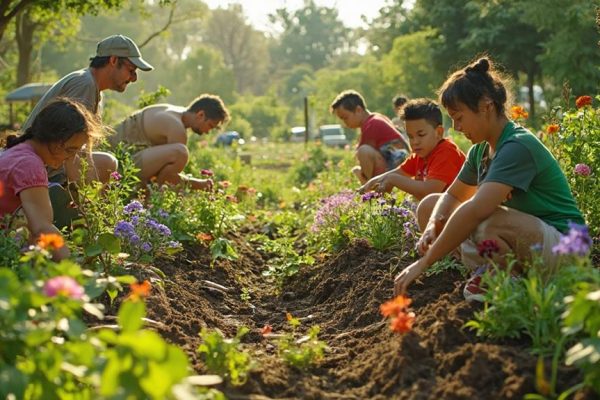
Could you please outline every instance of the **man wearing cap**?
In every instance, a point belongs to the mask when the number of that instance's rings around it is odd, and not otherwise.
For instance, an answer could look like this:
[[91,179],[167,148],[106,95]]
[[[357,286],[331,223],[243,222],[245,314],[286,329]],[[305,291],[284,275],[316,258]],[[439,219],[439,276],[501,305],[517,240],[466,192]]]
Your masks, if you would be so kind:
[[[132,39],[122,35],[112,35],[99,42],[97,46],[96,55],[90,59],[89,67],[84,69],[72,72],[65,76],[53,85],[38,102],[21,128],[23,132],[30,127],[33,121],[40,111],[49,103],[60,97],[65,97],[81,103],[89,110],[100,118],[99,111],[99,105],[102,99],[101,92],[108,89],[120,92],[124,92],[128,84],[137,80],[137,69],[149,71],[154,68],[143,59],[139,49]],[[85,178],[87,182],[96,180],[107,182],[111,173],[117,169],[118,165],[117,159],[111,154],[103,152],[93,152],[88,161],[89,167]],[[49,181],[64,185],[67,181],[78,182],[81,178],[81,163],[79,157],[76,156],[63,164],[63,168],[56,170],[49,170]],[[57,215],[56,204],[53,204]]]

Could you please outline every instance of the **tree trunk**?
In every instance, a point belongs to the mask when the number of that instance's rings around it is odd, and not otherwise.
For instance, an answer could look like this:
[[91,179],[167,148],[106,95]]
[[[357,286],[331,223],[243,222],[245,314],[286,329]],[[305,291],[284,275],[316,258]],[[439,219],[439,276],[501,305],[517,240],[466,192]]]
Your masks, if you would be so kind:
[[0,40],[1,40],[8,26],[12,20],[14,18],[24,9],[35,0],[22,0],[18,1],[11,7],[12,0],[0,0]]
[[19,87],[27,83],[31,82],[31,64],[33,49],[33,37],[38,24],[32,21],[30,17],[30,10],[29,8],[18,14],[16,18],[16,39],[18,47],[17,85]]

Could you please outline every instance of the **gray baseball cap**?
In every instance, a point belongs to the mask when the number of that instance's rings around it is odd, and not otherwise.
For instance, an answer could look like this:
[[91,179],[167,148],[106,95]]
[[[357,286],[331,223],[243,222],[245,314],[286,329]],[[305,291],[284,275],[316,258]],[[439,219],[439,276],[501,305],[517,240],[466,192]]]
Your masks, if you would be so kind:
[[135,66],[144,71],[149,71],[153,70],[153,66],[151,65],[142,58],[140,51],[136,44],[129,37],[122,35],[112,35],[99,42],[97,46],[96,56],[100,57],[115,56],[128,58]]

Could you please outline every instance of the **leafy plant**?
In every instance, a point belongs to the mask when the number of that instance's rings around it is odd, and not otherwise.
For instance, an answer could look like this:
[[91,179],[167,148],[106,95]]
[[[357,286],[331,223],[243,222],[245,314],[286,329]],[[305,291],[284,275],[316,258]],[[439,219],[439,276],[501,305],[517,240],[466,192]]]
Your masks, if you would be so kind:
[[268,269],[262,272],[263,276],[271,277],[277,282],[280,287],[286,279],[296,274],[302,266],[314,264],[314,258],[309,255],[300,255],[294,248],[294,238],[284,236],[273,240],[261,235],[260,239],[262,242],[259,249],[270,254],[267,264]]
[[305,370],[323,360],[325,350],[328,348],[325,342],[318,340],[318,335],[320,331],[320,327],[316,325],[309,328],[307,334],[297,339],[298,334],[297,329],[301,324],[299,319],[293,317],[288,312],[287,317],[288,322],[292,328],[291,332],[283,335],[278,342],[278,350],[279,354],[284,360],[288,364],[301,370]]
[[249,373],[253,367],[253,363],[249,354],[240,350],[240,342],[242,337],[250,331],[245,327],[240,327],[237,332],[235,337],[227,340],[219,330],[210,331],[203,329],[200,335],[203,341],[197,351],[204,356],[203,358],[208,370],[221,376],[228,379],[234,386],[242,385],[246,382]]

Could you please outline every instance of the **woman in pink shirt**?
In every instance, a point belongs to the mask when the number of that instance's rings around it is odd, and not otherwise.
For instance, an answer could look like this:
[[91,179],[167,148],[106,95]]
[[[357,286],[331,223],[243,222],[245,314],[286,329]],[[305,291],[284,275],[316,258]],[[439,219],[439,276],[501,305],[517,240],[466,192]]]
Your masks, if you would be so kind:
[[[36,117],[31,126],[21,136],[11,136],[7,138],[6,149],[0,155],[0,217],[12,214],[22,207],[31,235],[31,241],[36,242],[40,235],[52,233],[61,234],[53,224],[53,212],[49,196],[46,166],[57,168],[80,151],[84,144],[88,144],[87,151],[91,151],[92,140],[100,136],[99,124],[96,118],[80,104],[67,99],[59,99],[44,108]],[[53,256],[56,261],[69,257],[71,251],[64,246],[55,250]]]

